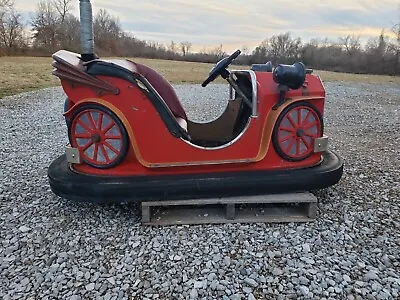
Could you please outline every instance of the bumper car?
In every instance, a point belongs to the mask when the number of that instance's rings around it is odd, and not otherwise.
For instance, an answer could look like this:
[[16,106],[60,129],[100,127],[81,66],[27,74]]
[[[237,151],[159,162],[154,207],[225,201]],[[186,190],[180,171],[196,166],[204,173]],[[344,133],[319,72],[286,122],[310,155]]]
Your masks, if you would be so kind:
[[[48,171],[49,182],[53,192],[63,198],[100,203],[115,203],[134,201],[152,201],[253,195],[271,193],[283,193],[327,188],[338,183],[343,173],[343,160],[335,153],[328,150],[328,138],[324,133],[324,112],[325,90],[320,78],[314,74],[301,63],[272,67],[271,63],[254,65],[248,70],[228,70],[230,66],[240,54],[239,50],[218,62],[203,83],[203,88],[220,76],[226,80],[230,97],[225,110],[217,119],[207,123],[198,123],[189,119],[173,87],[162,75],[147,66],[125,59],[101,59],[94,55],[92,31],[87,22],[82,22],[83,54],[61,50],[53,55],[53,74],[59,78],[66,96],[64,116],[67,124],[69,142],[63,154],[52,162]],[[91,10],[90,1],[81,1],[81,15],[86,12],[90,19]],[[221,95],[221,101],[228,100]]]

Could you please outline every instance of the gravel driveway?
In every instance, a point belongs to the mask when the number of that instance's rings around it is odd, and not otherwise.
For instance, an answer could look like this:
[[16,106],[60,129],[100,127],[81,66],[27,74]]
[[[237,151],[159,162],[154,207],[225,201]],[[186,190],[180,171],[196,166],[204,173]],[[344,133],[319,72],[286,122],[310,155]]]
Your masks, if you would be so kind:
[[[326,132],[332,139],[331,147],[339,152],[346,160],[345,174],[339,185],[319,193],[320,207],[317,221],[309,224],[273,224],[198,226],[180,226],[160,228],[150,228],[141,226],[139,210],[135,205],[101,207],[82,203],[72,203],[52,195],[47,182],[47,168],[51,161],[62,153],[67,140],[65,125],[61,115],[64,96],[60,87],[19,95],[0,100],[0,164],[0,299],[157,299],[302,299],[400,299],[400,111],[400,87],[393,85],[381,86],[329,82],[326,86],[328,92],[326,112]],[[228,95],[227,86],[213,85],[206,89],[190,85],[176,87],[191,118],[198,120],[208,120],[223,110],[218,94]]]

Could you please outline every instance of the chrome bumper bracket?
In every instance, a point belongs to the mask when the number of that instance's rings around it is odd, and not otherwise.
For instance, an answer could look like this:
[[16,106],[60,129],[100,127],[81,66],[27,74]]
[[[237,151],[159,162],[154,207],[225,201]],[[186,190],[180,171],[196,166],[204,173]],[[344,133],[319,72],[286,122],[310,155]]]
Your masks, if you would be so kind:
[[79,149],[71,147],[72,146],[68,145],[66,147],[66,154],[67,160],[69,163],[76,164],[80,164],[82,163],[81,160]]
[[314,147],[314,151],[315,153],[319,153],[327,151],[328,149],[329,138],[327,136],[323,136],[323,137],[315,139]]

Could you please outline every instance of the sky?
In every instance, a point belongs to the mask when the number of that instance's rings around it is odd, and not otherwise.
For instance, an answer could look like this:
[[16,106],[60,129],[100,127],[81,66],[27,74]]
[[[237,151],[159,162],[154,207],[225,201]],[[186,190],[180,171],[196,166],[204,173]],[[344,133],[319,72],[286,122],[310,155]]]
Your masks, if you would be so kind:
[[[305,42],[313,38],[323,38],[327,37],[333,40],[348,35],[358,35],[364,41],[371,37],[378,36],[384,27],[388,34],[391,27],[400,21],[400,0],[246,0],[133,0],[128,1],[120,0],[92,0],[94,12],[102,8],[118,17],[124,30],[132,32],[137,38],[167,44],[173,39],[176,43],[189,40],[193,45],[193,50],[210,49],[222,44],[223,50],[229,52],[246,47],[252,50],[266,38],[278,33],[289,32],[296,37],[301,37]],[[27,17],[35,11],[37,0],[15,0],[16,8]],[[78,15],[79,0],[74,0],[74,14]]]

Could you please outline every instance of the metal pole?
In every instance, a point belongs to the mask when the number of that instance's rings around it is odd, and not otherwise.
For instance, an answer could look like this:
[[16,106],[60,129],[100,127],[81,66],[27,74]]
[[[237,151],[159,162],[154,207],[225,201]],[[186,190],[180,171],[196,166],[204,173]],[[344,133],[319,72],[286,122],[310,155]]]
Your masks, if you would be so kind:
[[241,96],[246,104],[251,108],[253,107],[252,103],[249,99],[239,87],[230,75],[227,79],[226,79],[239,95],[240,96]]
[[81,35],[82,51],[81,55],[83,60],[87,61],[91,60],[95,58],[94,51],[94,40],[93,23],[93,19],[92,6],[90,0],[80,0],[80,17]]

